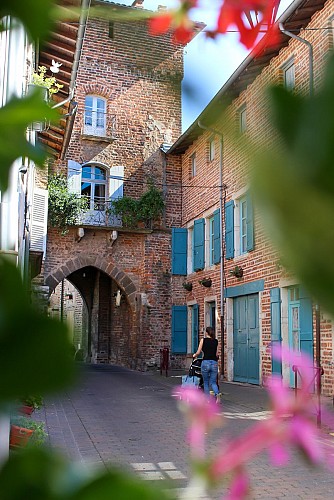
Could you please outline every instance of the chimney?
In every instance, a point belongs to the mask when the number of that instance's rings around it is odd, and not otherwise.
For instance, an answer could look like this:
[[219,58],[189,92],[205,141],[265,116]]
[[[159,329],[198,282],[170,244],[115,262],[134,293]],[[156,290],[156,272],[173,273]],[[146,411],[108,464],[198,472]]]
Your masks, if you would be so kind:
[[143,8],[143,4],[144,0],[134,0],[131,6],[135,8]]

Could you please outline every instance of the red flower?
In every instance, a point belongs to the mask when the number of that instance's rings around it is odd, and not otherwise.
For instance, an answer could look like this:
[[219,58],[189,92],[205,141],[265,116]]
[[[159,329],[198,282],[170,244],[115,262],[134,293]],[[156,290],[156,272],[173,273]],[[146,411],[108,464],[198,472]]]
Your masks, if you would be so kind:
[[173,20],[173,16],[172,13],[168,12],[155,17],[151,18],[149,22],[149,31],[151,35],[159,35],[167,32],[171,26]]

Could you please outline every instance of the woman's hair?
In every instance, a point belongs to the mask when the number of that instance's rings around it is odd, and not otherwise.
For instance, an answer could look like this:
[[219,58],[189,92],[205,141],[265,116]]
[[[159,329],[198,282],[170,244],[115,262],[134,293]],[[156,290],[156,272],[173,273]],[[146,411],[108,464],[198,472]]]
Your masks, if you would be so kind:
[[214,339],[215,337],[215,332],[213,328],[209,326],[207,327],[206,328],[206,332],[209,336],[210,338]]

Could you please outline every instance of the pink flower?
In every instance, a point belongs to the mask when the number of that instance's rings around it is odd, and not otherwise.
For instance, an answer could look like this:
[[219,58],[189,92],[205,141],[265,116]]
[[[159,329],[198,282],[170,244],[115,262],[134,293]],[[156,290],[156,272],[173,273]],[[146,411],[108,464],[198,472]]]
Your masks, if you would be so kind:
[[241,500],[247,497],[249,491],[250,483],[249,478],[245,470],[241,468],[238,470],[231,483],[230,490],[228,494],[225,498],[227,500]]
[[189,422],[189,426],[187,436],[193,458],[199,459],[205,457],[205,435],[211,428],[221,422],[221,416],[217,410],[217,406],[212,398],[208,399],[203,392],[193,387],[178,387],[173,394],[178,397],[179,397],[182,403],[181,408],[185,412]]

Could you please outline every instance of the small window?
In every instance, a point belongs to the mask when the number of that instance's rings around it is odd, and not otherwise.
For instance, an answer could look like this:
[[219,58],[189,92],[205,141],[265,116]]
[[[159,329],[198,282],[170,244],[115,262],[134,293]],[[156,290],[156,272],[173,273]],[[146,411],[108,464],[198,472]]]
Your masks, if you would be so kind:
[[283,66],[282,71],[283,69],[283,83],[284,87],[288,90],[293,90],[295,87],[295,68],[294,61],[290,60],[287,64]]
[[84,133],[88,135],[92,135],[96,136],[105,137],[106,135],[106,99],[96,96],[88,95],[85,99],[84,126]]
[[191,177],[195,177],[196,175],[196,154],[194,154],[196,153],[192,154],[190,159],[191,163]]
[[245,106],[241,108],[239,112],[239,129],[240,133],[244,133],[246,131],[247,125],[246,107]]
[[209,161],[213,161],[215,157],[215,145],[214,138],[211,138],[209,142]]

